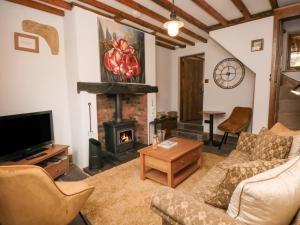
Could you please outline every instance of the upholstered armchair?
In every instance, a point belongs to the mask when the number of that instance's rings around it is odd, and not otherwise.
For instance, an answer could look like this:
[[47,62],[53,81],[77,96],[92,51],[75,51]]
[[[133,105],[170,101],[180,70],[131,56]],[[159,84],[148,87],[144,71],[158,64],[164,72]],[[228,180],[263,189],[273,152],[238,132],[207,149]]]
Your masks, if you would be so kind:
[[225,132],[219,146],[219,150],[224,142],[226,145],[228,134],[230,133],[239,135],[242,131],[246,131],[248,128],[252,115],[252,109],[247,107],[235,107],[232,112],[228,119],[227,119],[220,124],[218,125],[218,129]]
[[36,166],[25,165],[23,166],[0,166],[0,185],[1,189],[0,194],[0,225],[66,225],[70,223],[78,213],[86,201],[93,191],[94,187],[89,186],[83,182],[54,182],[44,169]]

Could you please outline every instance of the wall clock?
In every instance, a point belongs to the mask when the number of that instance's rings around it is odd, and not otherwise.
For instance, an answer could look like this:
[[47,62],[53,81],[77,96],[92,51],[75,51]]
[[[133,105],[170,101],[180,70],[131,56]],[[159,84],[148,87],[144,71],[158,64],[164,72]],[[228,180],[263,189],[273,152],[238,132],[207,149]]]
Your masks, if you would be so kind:
[[231,89],[236,87],[243,81],[245,74],[245,69],[243,64],[238,60],[234,58],[227,58],[218,63],[215,68],[213,73],[213,77],[216,84],[220,87],[224,89]]

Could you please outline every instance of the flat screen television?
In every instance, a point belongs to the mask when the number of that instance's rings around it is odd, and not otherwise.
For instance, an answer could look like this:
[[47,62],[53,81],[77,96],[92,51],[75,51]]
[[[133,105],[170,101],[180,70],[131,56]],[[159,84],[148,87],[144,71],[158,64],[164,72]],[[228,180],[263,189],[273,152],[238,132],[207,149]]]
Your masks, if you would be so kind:
[[54,143],[53,120],[52,115],[52,111],[41,111],[43,112],[38,112],[22,114],[5,116],[0,116],[0,161],[5,161],[9,160],[14,161],[18,160],[45,150],[43,147],[50,144]]

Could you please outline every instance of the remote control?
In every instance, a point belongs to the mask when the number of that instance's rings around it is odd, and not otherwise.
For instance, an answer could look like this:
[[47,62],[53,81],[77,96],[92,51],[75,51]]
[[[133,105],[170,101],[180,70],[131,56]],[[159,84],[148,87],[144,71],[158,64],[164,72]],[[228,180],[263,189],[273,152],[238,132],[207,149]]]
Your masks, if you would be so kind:
[[30,160],[36,158],[46,155],[48,154],[44,152],[38,154],[37,155],[33,155],[26,158],[26,160]]

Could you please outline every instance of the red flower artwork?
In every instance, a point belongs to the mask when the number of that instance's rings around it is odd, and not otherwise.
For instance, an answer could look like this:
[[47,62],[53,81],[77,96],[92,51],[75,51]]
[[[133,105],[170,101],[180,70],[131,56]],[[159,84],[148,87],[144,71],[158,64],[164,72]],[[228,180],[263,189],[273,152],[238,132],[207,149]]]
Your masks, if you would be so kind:
[[134,48],[128,44],[128,42],[124,39],[120,39],[117,43],[117,41],[113,39],[111,40],[112,46],[112,48],[106,52],[105,51],[104,58],[104,65],[107,70],[112,72],[115,75],[125,76],[129,79],[130,79],[134,76],[139,76],[141,70]]

